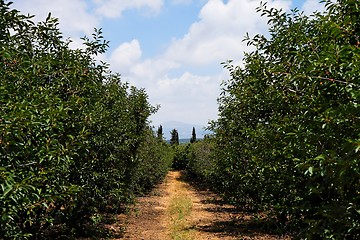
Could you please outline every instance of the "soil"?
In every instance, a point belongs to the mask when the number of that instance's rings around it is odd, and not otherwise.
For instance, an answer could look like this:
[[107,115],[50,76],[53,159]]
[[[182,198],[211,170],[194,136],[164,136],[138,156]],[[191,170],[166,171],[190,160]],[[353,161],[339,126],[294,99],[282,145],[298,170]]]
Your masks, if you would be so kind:
[[152,191],[149,195],[139,198],[137,204],[131,209],[130,214],[119,216],[119,222],[125,223],[125,225],[119,224],[112,225],[111,228],[118,231],[121,229],[125,231],[124,236],[113,239],[154,240],[161,240],[182,239],[184,238],[175,238],[170,234],[171,223],[168,209],[170,201],[174,195],[181,193],[186,195],[191,198],[192,202],[190,217],[186,218],[188,229],[190,233],[186,239],[200,240],[211,239],[211,240],[220,239],[228,240],[233,239],[262,239],[266,240],[273,239],[292,239],[287,236],[283,237],[271,234],[267,231],[262,230],[258,223],[254,224],[253,218],[250,214],[236,210],[233,206],[221,204],[220,198],[214,194],[207,190],[200,190],[184,181],[182,172],[176,171],[170,171],[164,182]]

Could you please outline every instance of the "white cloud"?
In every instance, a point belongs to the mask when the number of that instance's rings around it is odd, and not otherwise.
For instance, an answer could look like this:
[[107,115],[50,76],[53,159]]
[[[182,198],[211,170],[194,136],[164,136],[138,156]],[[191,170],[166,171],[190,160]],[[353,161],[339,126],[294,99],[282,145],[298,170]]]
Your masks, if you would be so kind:
[[165,115],[167,120],[178,120],[190,123],[200,123],[204,125],[211,119],[216,119],[217,111],[217,104],[216,99],[220,92],[219,85],[221,81],[221,77],[219,75],[213,76],[200,76],[187,72],[186,72],[178,78],[164,78],[157,81],[155,85],[151,88],[147,88],[152,102],[162,101],[166,98],[166,102],[161,107],[158,113],[151,118],[158,124],[164,121],[164,117]]
[[124,73],[128,73],[130,68],[136,64],[138,63],[141,58],[142,53],[139,41],[135,39],[130,42],[127,42],[122,44],[115,49],[111,54],[109,61],[113,69],[116,69],[117,72]]
[[[50,11],[53,17],[59,18],[61,31],[64,33],[65,37],[70,37],[73,39],[77,39],[85,35],[90,35],[94,32],[94,28],[99,28],[102,17],[113,18],[121,16],[123,12],[128,9],[147,9],[154,13],[159,13],[163,5],[163,0],[102,0],[50,0],[16,0],[11,6],[21,11],[25,14],[35,15],[34,21],[44,21]],[[95,10],[91,8],[95,6]]]
[[179,64],[165,58],[156,58],[152,59],[147,59],[131,68],[131,73],[138,78],[142,79],[155,80],[159,78],[157,77],[164,76],[172,69],[174,69],[180,66]]
[[318,0],[308,0],[303,4],[302,9],[306,15],[310,15],[316,11],[321,12],[323,12],[325,10],[325,6],[324,3],[320,3],[320,1]]
[[[260,2],[251,0],[230,0],[225,3],[220,0],[209,0],[203,7],[199,15],[199,20],[191,25],[188,32],[182,38],[173,40],[169,46],[163,54],[155,58],[143,60],[131,67],[128,75],[124,74],[122,78],[140,87],[145,87],[149,95],[152,105],[161,104],[161,109],[152,118],[156,125],[165,121],[174,120],[205,125],[211,119],[217,119],[217,99],[220,93],[220,84],[222,80],[229,78],[227,71],[221,69],[220,62],[233,58],[237,63],[242,59],[244,51],[249,50],[242,40],[247,32],[251,35],[259,33],[265,33],[267,29],[267,19],[255,11],[256,7],[260,6]],[[219,66],[219,72],[212,75],[208,74],[196,74],[187,69],[206,68],[213,72],[214,65]],[[288,11],[291,1],[271,1],[267,4],[271,7],[283,8]],[[169,77],[169,73],[176,70],[185,72],[177,76]]]
[[[265,32],[267,28],[267,19],[255,11],[256,7],[260,6],[260,1],[244,0],[229,0],[226,4],[221,0],[209,0],[202,9],[199,15],[199,21],[192,24],[188,32],[183,38],[174,40],[165,54],[166,58],[181,62],[184,64],[197,65],[204,65],[216,62],[221,62],[229,58],[234,59],[242,58],[243,51],[246,49],[246,44],[242,41],[246,33],[253,34]],[[272,7],[282,8],[286,10],[290,7],[291,1],[269,1],[268,5]]]
[[151,10],[152,12],[157,13],[161,10],[161,8],[163,5],[163,0],[125,0],[127,1],[121,0],[96,0],[95,2],[98,6],[96,11],[99,15],[104,16],[108,18],[112,18],[121,17],[123,12],[124,11],[128,9],[146,8]]
[[12,6],[13,7],[21,11],[25,14],[30,13],[31,15],[35,15],[35,21],[44,21],[46,18],[49,12],[51,12],[52,16],[58,18],[60,23],[60,28],[66,37],[82,37],[84,34],[89,35],[93,32],[94,28],[99,26],[100,23],[98,18],[92,14],[88,12],[88,6],[85,0],[54,0],[50,1],[46,0],[20,0],[14,2]]

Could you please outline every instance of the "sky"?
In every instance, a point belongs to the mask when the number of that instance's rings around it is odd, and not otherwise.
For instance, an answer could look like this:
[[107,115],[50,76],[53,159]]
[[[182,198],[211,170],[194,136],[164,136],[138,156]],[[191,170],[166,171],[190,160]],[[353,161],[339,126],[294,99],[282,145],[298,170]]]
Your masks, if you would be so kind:
[[[159,111],[151,117],[151,124],[157,126],[169,121],[176,121],[204,126],[211,120],[217,120],[218,108],[217,100],[221,91],[221,83],[230,78],[227,71],[220,63],[231,59],[237,64],[241,64],[244,52],[251,51],[242,40],[247,32],[251,37],[258,33],[266,34],[268,28],[267,19],[256,12],[256,8],[260,6],[260,1],[256,0],[50,0],[14,0],[12,6],[25,14],[35,15],[35,21],[45,20],[49,12],[60,21],[59,27],[65,38],[72,38],[72,48],[82,47],[80,37],[89,36],[94,32],[94,28],[101,28],[105,39],[110,41],[108,52],[99,57],[110,64],[111,71],[121,74],[121,80],[139,88],[144,88],[148,94],[150,103],[155,106],[160,105]],[[286,12],[295,7],[309,14],[324,7],[316,0],[267,0],[269,7],[283,8]]]

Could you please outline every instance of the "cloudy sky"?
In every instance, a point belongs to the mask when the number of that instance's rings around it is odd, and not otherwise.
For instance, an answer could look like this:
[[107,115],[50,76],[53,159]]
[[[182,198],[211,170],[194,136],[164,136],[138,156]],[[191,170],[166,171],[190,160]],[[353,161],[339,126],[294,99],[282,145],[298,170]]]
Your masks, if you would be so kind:
[[[60,28],[65,37],[70,37],[73,41],[73,46],[78,47],[81,42],[80,37],[93,34],[93,28],[102,28],[105,39],[110,41],[109,51],[101,58],[110,64],[112,70],[121,74],[122,79],[140,88],[145,88],[153,105],[161,104],[161,108],[151,119],[154,126],[169,121],[177,121],[206,126],[209,120],[217,119],[217,98],[220,93],[220,85],[222,81],[228,79],[228,74],[219,63],[231,59],[240,64],[244,51],[250,51],[242,41],[246,33],[253,35],[267,32],[267,19],[256,13],[256,7],[260,6],[260,1],[256,0],[50,0],[13,0],[13,7],[24,13],[36,14],[36,21],[44,20],[49,12],[60,19]],[[322,8],[317,0],[269,0],[267,5],[288,10],[296,7],[308,13]]]

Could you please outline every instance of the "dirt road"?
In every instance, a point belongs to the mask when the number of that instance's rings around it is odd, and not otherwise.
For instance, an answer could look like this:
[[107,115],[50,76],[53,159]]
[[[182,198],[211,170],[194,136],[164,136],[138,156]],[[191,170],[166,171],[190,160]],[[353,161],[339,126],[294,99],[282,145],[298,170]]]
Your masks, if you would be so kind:
[[202,191],[196,190],[182,179],[182,173],[177,171],[171,171],[167,176],[164,182],[160,185],[148,196],[139,198],[138,203],[131,212],[126,221],[127,221],[124,239],[145,240],[169,240],[173,239],[184,240],[223,239],[227,240],[234,239],[289,239],[271,235],[260,231],[258,227],[253,227],[250,222],[250,216],[244,213],[240,212],[228,205],[220,205],[217,197],[207,191]]

